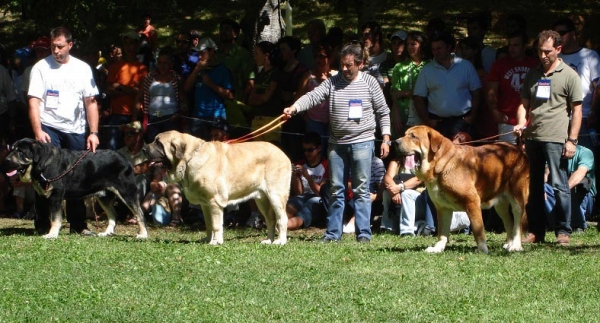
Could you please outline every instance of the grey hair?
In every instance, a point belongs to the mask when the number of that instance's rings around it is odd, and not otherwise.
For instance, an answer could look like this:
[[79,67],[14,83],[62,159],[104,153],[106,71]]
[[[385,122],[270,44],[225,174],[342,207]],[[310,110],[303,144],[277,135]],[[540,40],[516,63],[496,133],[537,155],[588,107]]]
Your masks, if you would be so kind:
[[343,46],[340,52],[340,57],[344,57],[348,55],[350,55],[354,56],[354,59],[357,64],[366,63],[368,60],[368,52],[361,43],[350,43]]

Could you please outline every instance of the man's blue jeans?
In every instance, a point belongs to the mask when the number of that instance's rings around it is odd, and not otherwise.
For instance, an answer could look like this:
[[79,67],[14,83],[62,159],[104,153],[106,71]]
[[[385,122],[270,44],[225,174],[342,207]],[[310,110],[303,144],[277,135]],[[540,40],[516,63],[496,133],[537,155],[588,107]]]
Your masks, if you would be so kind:
[[[582,192],[575,191],[571,191],[572,200],[571,201],[572,212],[571,227],[585,230],[587,227],[586,219],[591,215],[594,201],[594,197],[591,192],[590,192],[581,188],[573,188],[576,189],[580,189]],[[545,207],[546,213],[551,221],[550,213],[555,204],[554,191],[549,184],[544,184],[546,196]]]
[[369,187],[371,172],[371,162],[374,151],[374,141],[368,141],[366,142],[351,144],[329,144],[328,155],[331,186],[327,219],[327,228],[324,236],[329,239],[340,240],[342,235],[343,217],[345,202],[345,193],[348,177],[351,174],[353,196],[355,208],[355,220],[357,239],[363,237],[371,239],[370,217],[371,209],[371,204]]
[[530,172],[529,199],[526,207],[529,226],[529,231],[542,239],[545,235],[547,219],[545,211],[544,186],[544,175],[546,163],[550,171],[548,182],[553,189],[556,202],[551,212],[554,223],[550,225],[554,230],[556,235],[561,234],[565,234],[570,235],[572,232],[571,223],[571,195],[568,183],[567,169],[568,163],[567,159],[562,158],[563,143],[542,142],[531,140],[526,140],[526,151],[530,166]]

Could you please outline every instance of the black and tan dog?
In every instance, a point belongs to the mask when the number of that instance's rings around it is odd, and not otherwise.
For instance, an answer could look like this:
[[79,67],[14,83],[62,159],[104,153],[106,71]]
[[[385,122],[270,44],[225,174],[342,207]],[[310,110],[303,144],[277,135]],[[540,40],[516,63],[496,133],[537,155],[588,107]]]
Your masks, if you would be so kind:
[[[158,135],[153,143],[146,146],[143,150],[151,162],[162,164],[168,171],[171,180],[180,184],[187,199],[192,203],[201,206],[206,223],[207,236],[205,241],[214,245],[223,243],[223,210],[227,205],[239,203],[253,198],[261,212],[265,216],[268,238],[260,243],[285,245],[287,238],[287,215],[285,209],[289,194],[292,171],[290,159],[278,148],[271,143],[258,141],[232,144],[214,141],[204,141],[193,136],[175,131],[167,131]],[[276,228],[279,233],[275,240]]]
[[58,148],[48,143],[43,143],[30,139],[23,139],[14,143],[2,166],[7,175],[11,176],[18,172],[22,182],[32,182],[33,186],[39,195],[49,200],[51,225],[49,233],[43,238],[57,238],[61,227],[63,214],[62,207],[62,199],[82,199],[94,196],[106,213],[110,223],[101,236],[113,235],[116,223],[116,214],[113,203],[117,197],[127,206],[136,217],[139,225],[139,231],[138,238],[147,238],[147,232],[142,212],[137,197],[137,189],[134,178],[133,167],[121,154],[111,150],[99,150],[84,155],[86,151],[76,151]]
[[487,253],[488,251],[481,213],[481,208],[487,209],[493,207],[503,221],[507,234],[507,242],[503,247],[509,251],[521,251],[521,221],[525,214],[525,207],[529,192],[529,166],[527,156],[515,146],[507,143],[497,143],[474,147],[454,144],[434,129],[424,126],[415,126],[407,130],[405,136],[396,140],[397,147],[402,155],[414,155],[419,164],[416,170],[416,176],[425,182],[428,193],[437,210],[438,224],[438,241],[434,246],[427,248],[426,252],[442,252],[447,244],[453,211],[466,211],[470,220],[475,240],[480,251]]

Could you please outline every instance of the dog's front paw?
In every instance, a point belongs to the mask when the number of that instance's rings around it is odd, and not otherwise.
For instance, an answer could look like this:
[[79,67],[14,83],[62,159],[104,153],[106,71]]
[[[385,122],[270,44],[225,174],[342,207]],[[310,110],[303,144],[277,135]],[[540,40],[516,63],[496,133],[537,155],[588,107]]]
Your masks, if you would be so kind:
[[425,249],[425,252],[430,253],[440,253],[444,251],[444,248],[442,248],[438,246],[433,246]]
[[111,236],[115,233],[111,232],[101,232],[103,233],[99,233],[98,236],[101,237]]
[[485,253],[483,254],[488,254],[488,250],[487,245],[486,243],[479,243],[478,245],[478,249],[476,249],[480,252]]
[[210,240],[211,241],[207,243],[210,245],[222,245],[223,243],[223,241],[215,240],[217,239],[214,239]]
[[144,239],[148,238],[148,234],[146,233],[142,234],[138,234],[136,235],[136,239]]
[[272,243],[272,244],[277,245],[284,245],[286,244],[286,240],[278,239],[276,241],[275,239]]
[[261,244],[265,244],[269,245],[274,243],[274,242],[268,239],[264,240],[263,241],[262,239]]
[[56,239],[58,236],[58,234],[52,233],[48,233],[48,234],[41,236],[45,239]]
[[511,244],[507,243],[503,245],[503,249],[507,250],[509,252],[516,252],[523,251],[522,245],[519,244],[519,245],[512,243]]

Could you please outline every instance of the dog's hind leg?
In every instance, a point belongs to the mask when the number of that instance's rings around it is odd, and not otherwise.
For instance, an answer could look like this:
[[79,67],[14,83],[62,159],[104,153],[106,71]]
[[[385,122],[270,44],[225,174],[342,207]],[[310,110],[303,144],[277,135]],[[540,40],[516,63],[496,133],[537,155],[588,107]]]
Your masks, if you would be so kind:
[[105,196],[99,197],[97,198],[98,202],[107,215],[108,221],[108,225],[105,231],[97,235],[101,236],[109,236],[114,234],[114,230],[116,225],[116,221],[117,215],[113,205],[115,200],[115,196],[114,193],[107,191]]
[[512,215],[513,219],[512,242],[509,246],[508,251],[523,251],[521,238],[522,230],[522,220],[526,218],[526,208],[525,210],[526,201],[525,197],[519,195],[516,200],[511,201],[511,207]]
[[497,213],[502,220],[506,231],[506,235],[507,239],[505,244],[503,245],[503,249],[510,251],[518,251],[516,250],[512,250],[514,239],[514,218],[511,211],[511,202],[506,198],[501,198],[498,202],[494,207]]
[[263,244],[271,244],[275,242],[275,230],[277,221],[276,218],[275,212],[269,204],[266,211],[262,213],[265,214],[265,220],[267,227],[267,239],[260,242]]
[[287,226],[288,218],[285,209],[287,202],[288,197],[285,195],[281,196],[271,197],[271,211],[273,212],[273,216],[276,221],[276,227],[278,231],[278,236],[276,240],[273,240],[273,244],[285,245],[287,241]]
[[267,228],[267,239],[260,242],[263,244],[270,244],[274,242],[275,238],[275,225],[277,221],[275,212],[274,212],[269,200],[264,194],[261,194],[255,198],[255,202],[260,212],[264,215]]

